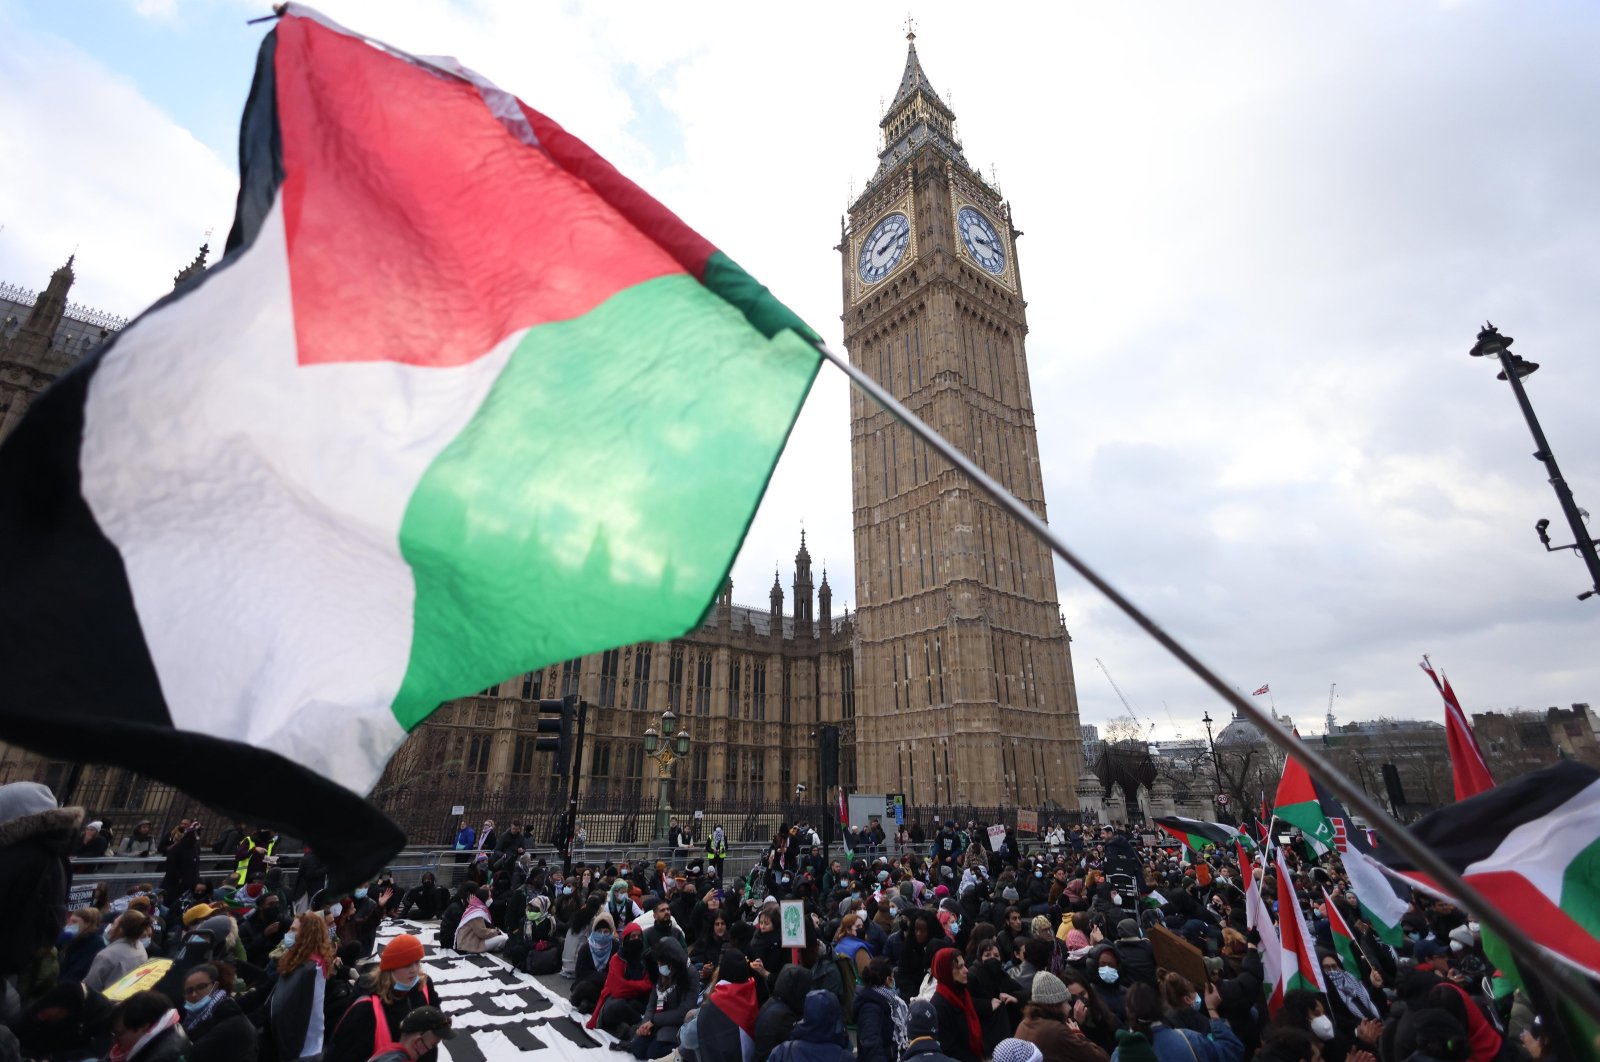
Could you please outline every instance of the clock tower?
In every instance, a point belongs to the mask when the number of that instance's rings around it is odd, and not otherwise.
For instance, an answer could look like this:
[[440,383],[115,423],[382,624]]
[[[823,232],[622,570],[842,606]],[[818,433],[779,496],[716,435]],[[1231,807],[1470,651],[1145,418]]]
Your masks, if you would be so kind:
[[[903,793],[916,805],[1075,806],[1082,751],[1068,633],[1059,609],[1051,555],[1045,546],[867,396],[852,391],[851,422],[855,563],[857,588],[856,755],[860,790]],[[850,358],[1043,518],[1045,505],[1025,347],[1026,313],[1010,207],[963,156],[953,111],[929,84],[911,34],[900,87],[881,122],[880,166],[850,209],[842,234],[844,340]]]

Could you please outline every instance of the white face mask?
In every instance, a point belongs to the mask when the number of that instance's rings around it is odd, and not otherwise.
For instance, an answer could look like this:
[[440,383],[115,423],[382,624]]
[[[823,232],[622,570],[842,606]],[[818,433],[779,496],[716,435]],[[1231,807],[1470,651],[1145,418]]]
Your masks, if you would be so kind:
[[1326,1041],[1331,1040],[1335,1033],[1334,1023],[1330,1017],[1325,1014],[1312,1019],[1310,1023],[1310,1029],[1319,1040]]

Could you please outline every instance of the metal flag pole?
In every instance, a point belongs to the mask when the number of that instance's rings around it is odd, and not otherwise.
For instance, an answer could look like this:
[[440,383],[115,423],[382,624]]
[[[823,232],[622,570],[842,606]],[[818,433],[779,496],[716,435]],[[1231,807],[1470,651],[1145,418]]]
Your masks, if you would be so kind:
[[1600,994],[1565,965],[1565,960],[1550,962],[1552,955],[1531,941],[1496,907],[1475,891],[1439,856],[1400,825],[1363,790],[1352,783],[1323,756],[1300,741],[1233,688],[1081,559],[1034,511],[1008,491],[952,443],[942,437],[870,375],[820,341],[815,347],[857,386],[971,480],[982,491],[1052,549],[1055,554],[1231,706],[1255,722],[1263,735],[1287,755],[1294,757],[1366,821],[1376,826],[1385,840],[1433,880],[1438,889],[1478,915],[1480,921],[1501,936],[1520,960],[1544,971],[1551,986],[1571,1000],[1595,1021],[1600,1021]]

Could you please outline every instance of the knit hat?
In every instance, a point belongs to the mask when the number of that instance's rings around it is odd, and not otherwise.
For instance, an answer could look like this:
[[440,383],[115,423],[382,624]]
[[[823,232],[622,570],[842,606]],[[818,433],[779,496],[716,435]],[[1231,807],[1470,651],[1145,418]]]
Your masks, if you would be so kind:
[[938,1016],[932,1004],[925,1000],[917,999],[910,1004],[907,1025],[908,1038],[936,1037],[938,1030]]
[[1126,1029],[1116,1031],[1116,1053],[1120,1062],[1158,1062],[1157,1056],[1149,1039],[1145,1034]]
[[1007,1038],[995,1046],[992,1054],[993,1062],[1042,1062],[1043,1056],[1039,1047],[1027,1041],[1015,1038]]
[[1033,975],[1031,1000],[1042,1005],[1055,1005],[1065,1002],[1068,997],[1068,991],[1062,979],[1046,970],[1042,970]]
[[419,938],[410,934],[400,934],[391,940],[384,948],[380,956],[380,970],[385,971],[394,971],[422,961],[424,957],[424,950]]
[[210,905],[201,903],[190,907],[184,914],[182,919],[185,926],[191,926],[211,916],[215,911]]
[[1120,921],[1117,928],[1119,939],[1131,938],[1135,938],[1140,935],[1138,922],[1131,918],[1125,918]]

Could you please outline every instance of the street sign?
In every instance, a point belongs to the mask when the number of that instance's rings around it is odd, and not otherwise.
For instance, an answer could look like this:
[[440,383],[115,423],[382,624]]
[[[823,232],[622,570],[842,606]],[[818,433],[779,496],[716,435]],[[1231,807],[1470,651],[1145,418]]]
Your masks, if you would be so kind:
[[452,807],[451,812],[452,816],[461,816],[465,814],[465,806],[457,805]]
[[895,793],[888,796],[886,811],[893,817],[898,828],[905,825],[905,813],[906,797],[904,793]]

